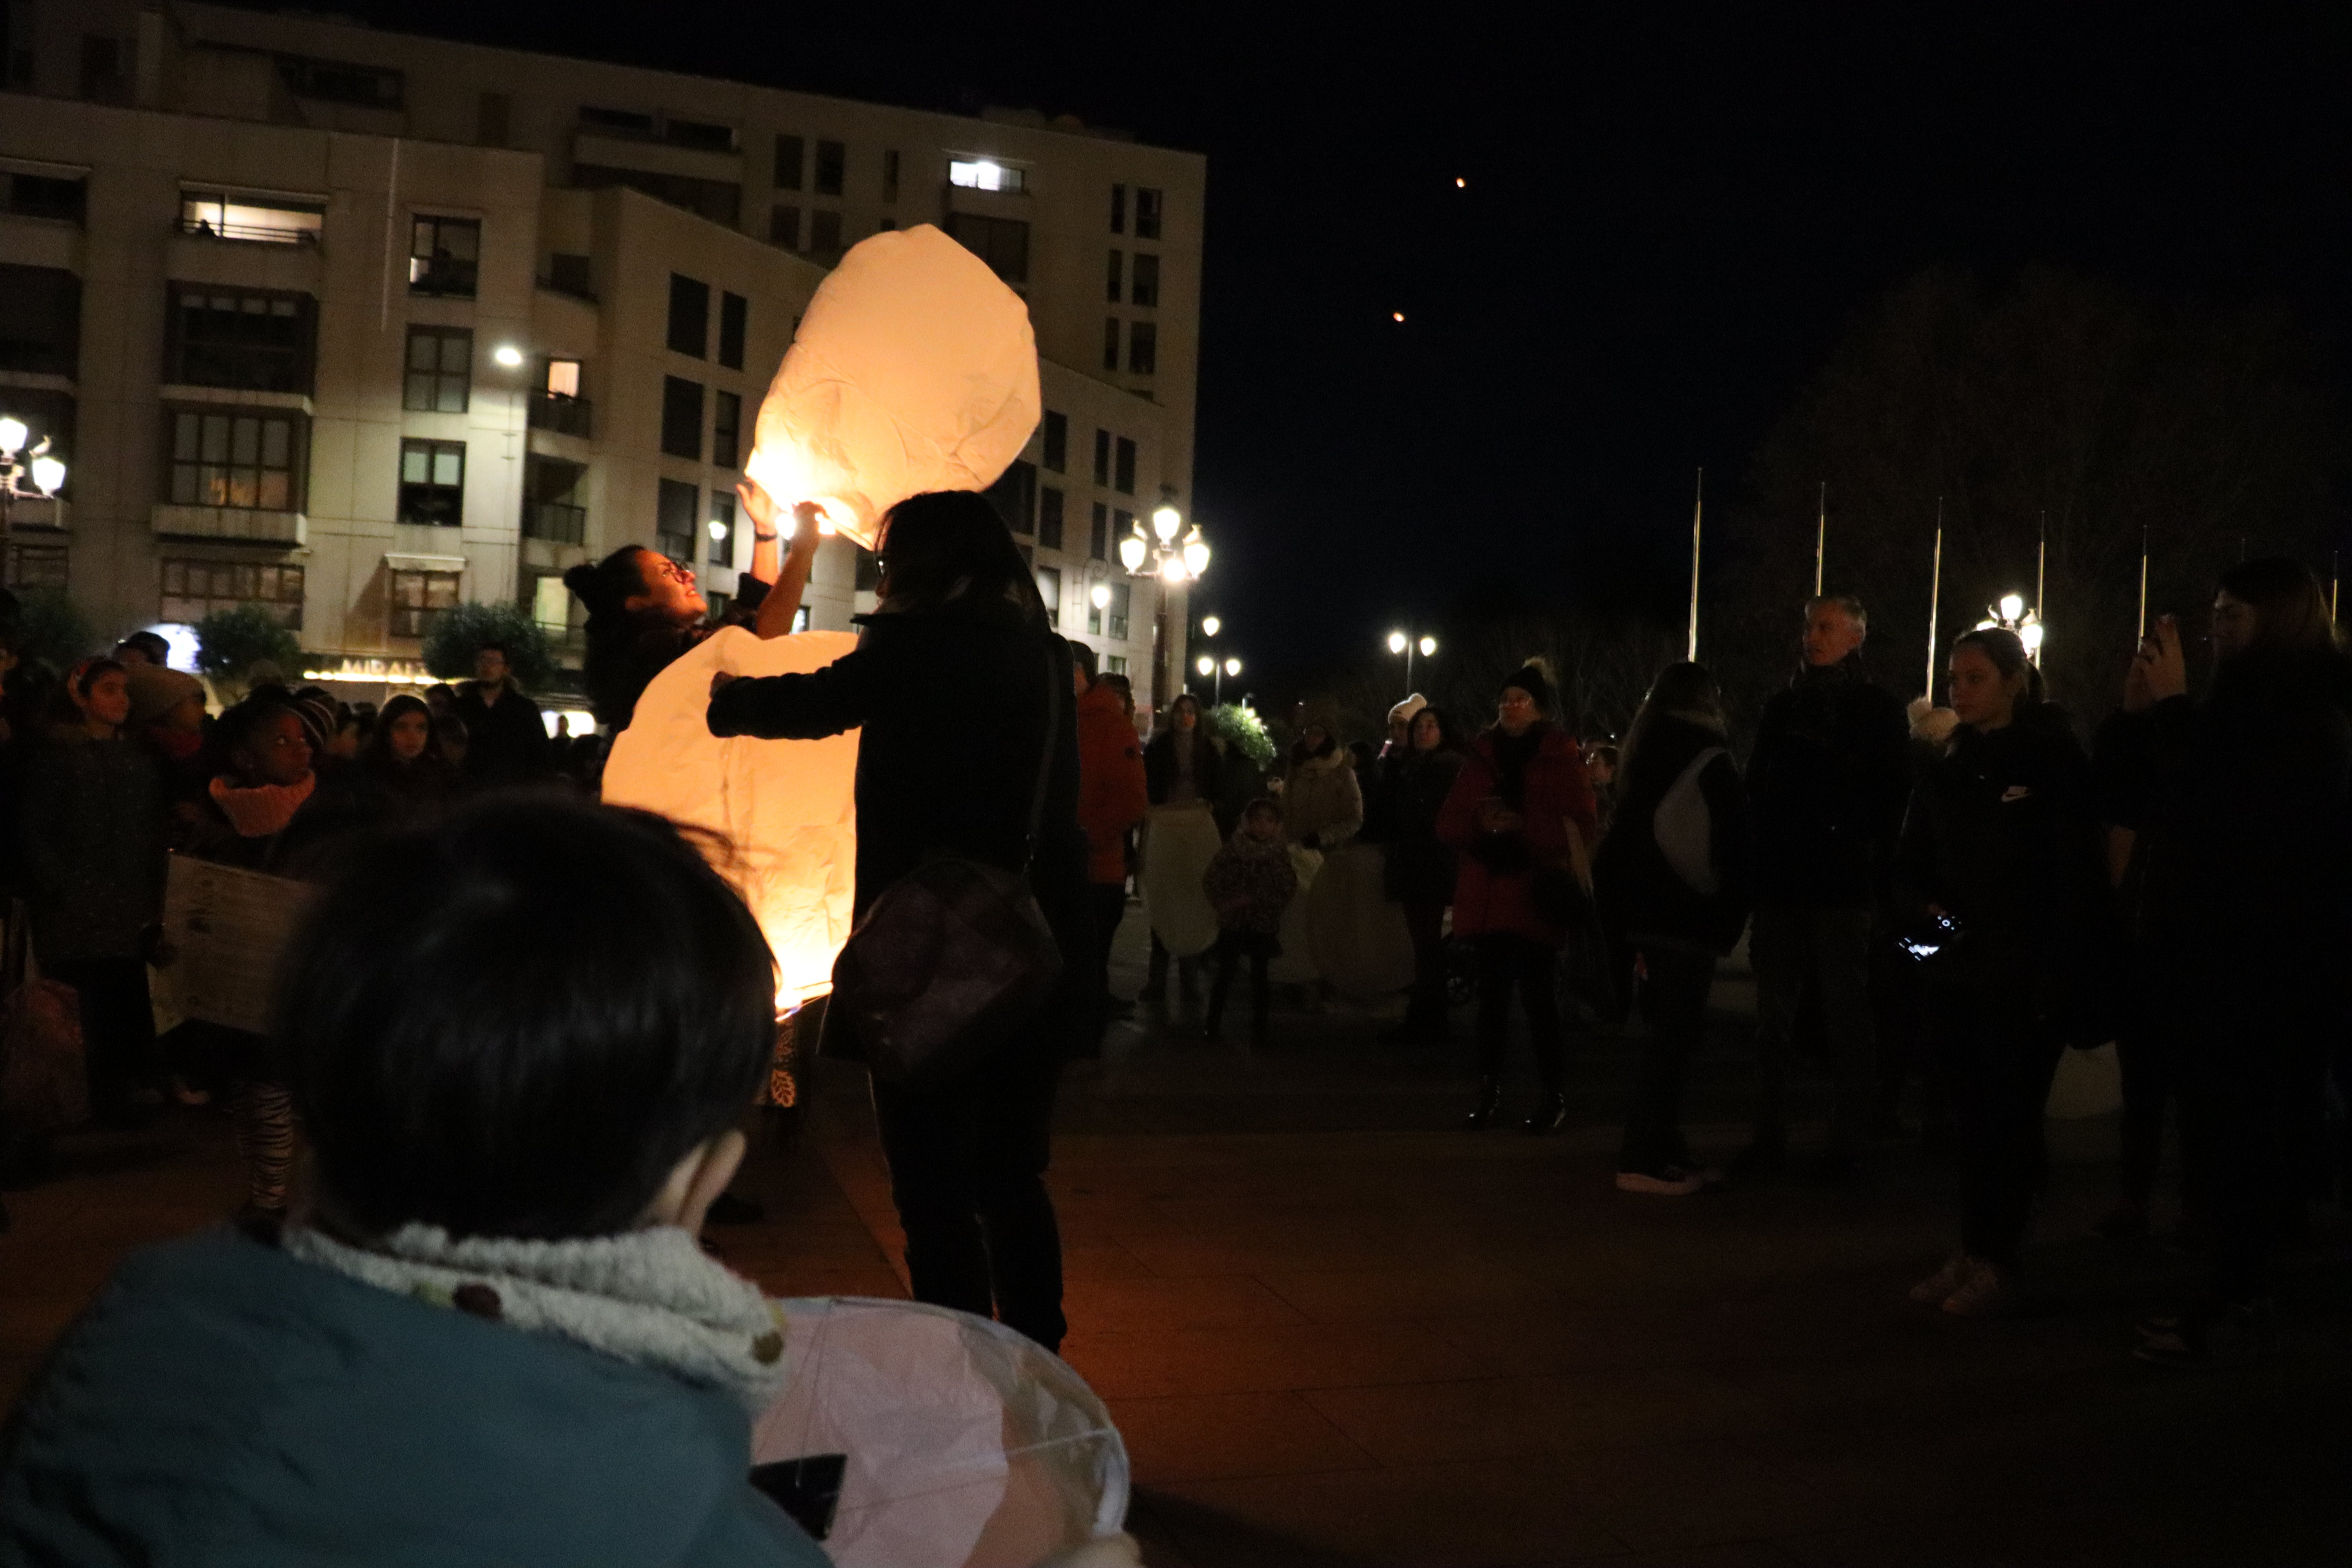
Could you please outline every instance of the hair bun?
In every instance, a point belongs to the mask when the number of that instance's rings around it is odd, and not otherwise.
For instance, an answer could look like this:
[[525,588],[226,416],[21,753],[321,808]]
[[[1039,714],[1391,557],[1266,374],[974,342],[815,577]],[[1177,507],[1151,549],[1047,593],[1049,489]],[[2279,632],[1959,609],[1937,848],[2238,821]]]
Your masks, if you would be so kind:
[[596,571],[593,564],[583,563],[573,565],[563,573],[562,581],[571,592],[585,599],[594,586]]

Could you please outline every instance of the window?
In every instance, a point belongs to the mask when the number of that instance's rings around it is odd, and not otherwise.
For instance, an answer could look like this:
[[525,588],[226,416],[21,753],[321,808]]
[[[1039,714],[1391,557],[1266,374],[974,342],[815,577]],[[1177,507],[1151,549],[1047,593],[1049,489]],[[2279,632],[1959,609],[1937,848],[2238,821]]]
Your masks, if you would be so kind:
[[582,365],[580,361],[568,359],[551,359],[547,363],[544,389],[551,395],[566,398],[576,398],[580,395]]
[[1156,240],[1161,237],[1162,193],[1155,189],[1138,187],[1135,193],[1135,235],[1137,238]]
[[174,284],[167,333],[165,382],[233,389],[308,394],[311,390],[315,308],[309,296],[251,291],[235,292]]
[[1039,546],[1059,550],[1064,545],[1065,493],[1057,488],[1045,487],[1039,493],[1036,539]]
[[812,605],[803,603],[795,611],[791,629],[795,633],[809,631],[812,626]]
[[1037,496],[1036,469],[1034,464],[1016,459],[998,480],[985,492],[1009,527],[1016,533],[1029,534],[1034,531]]
[[5,567],[5,586],[11,589],[47,587],[64,591],[68,585],[68,547],[62,545],[30,545],[12,542],[8,545]]
[[734,497],[714,489],[711,495],[711,517],[706,532],[709,536],[708,563],[714,565],[732,567],[735,552],[736,503]]
[[525,537],[573,544],[585,542],[585,509],[575,500],[581,481],[587,472],[584,465],[568,462],[539,453],[527,454],[522,531]]
[[1117,249],[1111,249],[1108,253],[1107,300],[1111,303],[1118,303],[1121,300],[1124,253]]
[[810,250],[814,253],[835,252],[842,249],[841,215],[838,211],[819,209],[811,214]]
[[1145,320],[1129,323],[1128,369],[1133,374],[1156,374],[1156,323]]
[[1121,437],[1117,440],[1117,458],[1113,487],[1123,494],[1134,494],[1136,486],[1136,467],[1137,448],[1135,441],[1129,438]]
[[651,113],[583,105],[579,111],[580,124],[596,129],[649,137],[656,132],[655,118]]
[[814,164],[814,184],[815,195],[838,196],[843,194],[845,160],[845,147],[842,142],[820,140],[816,144]]
[[894,203],[898,200],[900,176],[900,153],[893,148],[883,153],[883,168],[881,198],[884,203]]
[[694,560],[694,536],[697,531],[698,489],[694,484],[665,479],[658,482],[656,549],[683,565]]
[[1066,416],[1059,412],[1048,410],[1044,414],[1043,431],[1043,467],[1058,473],[1066,471],[1066,453],[1068,425]]
[[1006,165],[989,159],[951,159],[949,166],[950,184],[960,187],[1003,194],[1024,194],[1026,190],[1026,169]]
[[725,291],[721,298],[718,358],[722,366],[737,370],[743,369],[748,315],[748,300],[745,296]]
[[478,104],[478,144],[488,147],[505,147],[509,137],[512,102],[511,94],[485,91],[480,94]]
[[1134,258],[1129,302],[1137,307],[1157,307],[1160,289],[1160,256],[1139,252]]
[[742,399],[740,394],[720,390],[715,392],[711,461],[721,468],[733,468],[740,467],[740,447]]
[[740,184],[680,174],[575,162],[572,167],[572,185],[577,189],[598,190],[615,186],[635,189],[656,199],[730,227],[739,226],[743,191]]
[[667,344],[670,350],[699,359],[707,356],[709,295],[709,285],[673,272],[669,281]]
[[410,292],[420,295],[471,299],[476,295],[480,249],[480,223],[477,220],[417,215],[413,218],[409,268]]
[[0,172],[0,210],[19,216],[54,219],[79,223],[85,219],[87,180]]
[[1034,569],[1036,584],[1048,618],[1049,626],[1057,630],[1060,626],[1062,574],[1058,567],[1040,566]]
[[1128,673],[1128,659],[1123,656],[1110,655],[1104,658],[1104,667],[1107,673],[1123,675]]
[[1097,486],[1108,486],[1110,480],[1111,466],[1111,435],[1106,430],[1097,428],[1095,435],[1093,470],[1093,482]]
[[1132,512],[1120,509],[1113,509],[1111,515],[1112,531],[1116,538],[1124,538],[1135,531],[1136,518]]
[[455,528],[462,524],[466,447],[463,442],[408,439],[402,442],[397,521],[404,523]]
[[7,303],[0,311],[0,370],[70,377],[77,375],[81,284],[78,275],[66,269],[0,263],[0,300]]
[[391,611],[387,631],[391,637],[421,639],[429,635],[436,621],[458,605],[462,573],[452,571],[424,571],[396,570],[391,573]]
[[290,245],[317,244],[323,223],[323,208],[318,205],[225,195],[215,192],[183,192],[179,231],[186,235],[258,243]]
[[260,605],[291,630],[302,626],[305,568],[301,566],[165,557],[162,562],[161,621],[194,626],[214,611],[246,605]]
[[1096,502],[1092,504],[1089,529],[1089,557],[1097,560],[1108,560],[1108,514],[1105,503]]
[[[1109,584],[1111,600],[1108,609],[1106,636],[1123,640],[1129,637],[1131,603],[1131,585],[1124,582],[1114,582]],[[1113,673],[1123,672],[1124,659],[1113,659]]]
[[124,60],[129,52],[124,40],[99,35],[84,35],[80,41],[80,98],[92,102],[126,103],[130,99],[130,81]]
[[667,455],[700,462],[703,453],[701,435],[704,386],[700,384],[677,377],[665,377],[661,422],[661,450]]
[[769,237],[771,243],[790,250],[796,250],[800,247],[801,210],[797,205],[778,205],[772,210]]
[[1125,233],[1128,187],[1122,184],[1114,184],[1111,188],[1111,196],[1109,213],[1109,231],[1114,234]]
[[1116,318],[1106,318],[1104,333],[1103,367],[1106,371],[1117,371],[1120,364],[1120,321]]
[[403,409],[416,412],[463,413],[468,410],[473,335],[470,330],[411,325],[408,331]]
[[803,186],[804,142],[801,136],[780,133],[776,136],[772,182],[774,188],[799,192]]
[[553,253],[551,257],[545,286],[555,291],[587,300],[594,300],[591,257],[583,254]]
[[404,101],[404,75],[399,69],[282,55],[276,61],[288,88],[295,96],[373,108],[399,109]]
[[1026,284],[1029,244],[1029,224],[1022,220],[986,217],[960,212],[948,215],[948,233],[985,262],[1006,283]]
[[172,504],[283,511],[299,510],[301,499],[302,422],[295,414],[216,412],[167,410],[171,428],[170,468],[166,491]]
[[664,121],[663,138],[674,145],[698,150],[732,153],[736,148],[735,131],[730,125],[672,119]]

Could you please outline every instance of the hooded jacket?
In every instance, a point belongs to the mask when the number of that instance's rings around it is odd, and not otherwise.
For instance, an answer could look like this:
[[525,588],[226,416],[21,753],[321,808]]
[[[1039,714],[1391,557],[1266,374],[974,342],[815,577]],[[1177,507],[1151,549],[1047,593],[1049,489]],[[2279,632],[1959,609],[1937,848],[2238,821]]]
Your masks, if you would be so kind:
[[[1298,886],[1288,847],[1280,840],[1262,841],[1250,837],[1246,824],[1236,830],[1210,863],[1202,876],[1203,893],[1217,909],[1219,930],[1269,937],[1278,931],[1284,913]],[[1240,907],[1230,910],[1223,907],[1228,900],[1246,900]]]
[[1907,722],[1904,706],[1893,694],[1867,680],[1859,650],[1832,667],[1802,667],[1764,707],[1745,778],[1757,837],[1756,901],[1759,905],[1807,908],[1863,907],[1874,901],[1879,874],[1899,830],[1910,782]]
[[[1752,832],[1745,788],[1718,731],[1674,712],[1656,712],[1642,719],[1636,744],[1618,775],[1617,810],[1594,858],[1595,893],[1610,928],[1639,948],[1647,940],[1727,953],[1737,943],[1749,911],[1752,879]],[[1705,859],[1715,887],[1702,891],[1676,870],[1658,838],[1658,808],[1692,764],[1711,747],[1718,752],[1700,768],[1695,782],[1707,808],[1709,833]]]
[[[1507,935],[1558,947],[1566,933],[1538,913],[1533,889],[1538,871],[1568,871],[1573,864],[1568,831],[1571,822],[1589,846],[1596,835],[1595,802],[1576,741],[1548,722],[1528,731],[1533,751],[1520,776],[1517,802],[1508,802],[1500,731],[1490,729],[1477,735],[1438,816],[1438,837],[1462,855],[1454,903],[1454,931],[1460,936]],[[1523,816],[1519,828],[1491,834],[1482,825],[1482,803],[1503,799]]]
[[1079,752],[1079,820],[1087,838],[1089,880],[1097,886],[1123,884],[1126,877],[1125,836],[1147,816],[1148,803],[1142,747],[1118,690],[1098,680],[1077,698],[1076,713]]
[[1412,903],[1444,905],[1453,899],[1456,879],[1455,851],[1438,837],[1438,817],[1465,762],[1461,752],[1407,750],[1379,759],[1365,805],[1365,822],[1360,837],[1384,847],[1384,891],[1391,899]]
[[1286,780],[1282,803],[1285,830],[1294,843],[1315,839],[1317,847],[1330,849],[1352,837],[1363,824],[1364,807],[1351,753],[1328,739],[1323,751],[1294,760]]

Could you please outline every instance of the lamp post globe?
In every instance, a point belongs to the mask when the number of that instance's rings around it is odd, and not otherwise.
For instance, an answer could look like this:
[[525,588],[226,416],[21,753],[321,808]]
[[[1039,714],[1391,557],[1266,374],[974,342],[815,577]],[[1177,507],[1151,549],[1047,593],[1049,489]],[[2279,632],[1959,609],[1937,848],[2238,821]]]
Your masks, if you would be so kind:
[[12,455],[23,449],[29,434],[29,428],[24,421],[12,416],[0,416],[0,456]]
[[1424,658],[1433,655],[1437,645],[1434,637],[1424,635],[1418,641],[1418,651]]
[[1392,654],[1402,655],[1409,645],[1409,639],[1403,631],[1391,631],[1387,639],[1387,647]]
[[1202,629],[1204,636],[1213,639],[1219,635],[1222,624],[1220,618],[1213,614],[1202,617]]

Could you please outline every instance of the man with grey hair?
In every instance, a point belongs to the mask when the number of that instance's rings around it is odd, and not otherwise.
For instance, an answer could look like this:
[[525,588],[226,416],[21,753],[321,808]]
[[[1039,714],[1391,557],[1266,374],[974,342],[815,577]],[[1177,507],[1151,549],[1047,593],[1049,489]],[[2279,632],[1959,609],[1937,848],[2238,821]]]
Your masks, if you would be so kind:
[[1907,725],[1900,699],[1868,680],[1860,659],[1868,620],[1859,600],[1843,595],[1815,597],[1806,604],[1801,665],[1786,688],[1766,701],[1747,773],[1757,843],[1756,905],[1749,948],[1759,986],[1759,1093],[1754,1142],[1733,1168],[1747,1173],[1766,1173],[1786,1163],[1785,1091],[1796,1018],[1809,988],[1819,999],[1835,1080],[1826,1150],[1816,1173],[1835,1181],[1853,1177],[1863,1131],[1874,1105],[1876,1068],[1869,986],[1872,922],[1880,875],[1899,827],[1908,790]]

